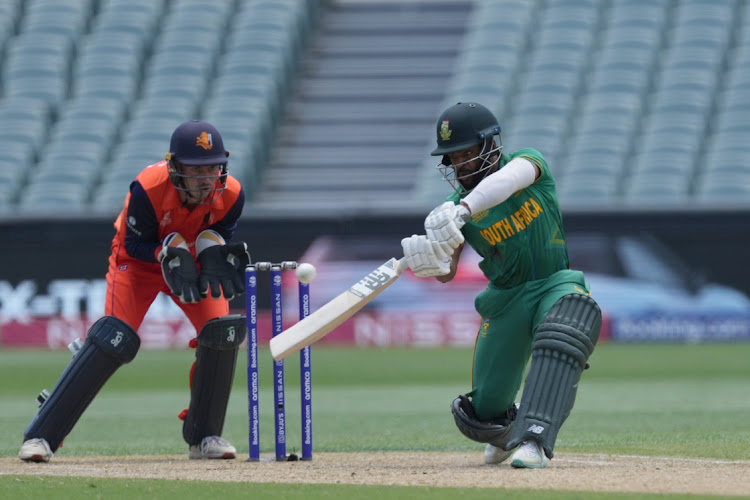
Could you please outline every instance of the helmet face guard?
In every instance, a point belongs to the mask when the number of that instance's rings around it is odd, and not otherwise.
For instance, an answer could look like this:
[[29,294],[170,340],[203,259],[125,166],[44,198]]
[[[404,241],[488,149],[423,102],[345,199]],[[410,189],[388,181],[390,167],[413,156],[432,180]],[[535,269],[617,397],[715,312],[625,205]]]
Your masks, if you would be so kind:
[[[442,157],[442,162],[436,165],[442,176],[452,187],[455,191],[462,195],[471,191],[478,183],[498,166],[502,151],[501,128],[497,119],[491,111],[480,104],[471,102],[467,103],[458,103],[446,109],[438,119],[437,128],[437,147],[430,155]],[[478,145],[482,145],[476,157],[452,165],[450,154],[470,149]]]
[[[177,190],[184,193],[186,197],[186,203],[197,205],[203,205],[210,204],[219,198],[226,188],[227,168],[227,163],[219,164],[221,168],[218,176],[214,174],[208,175],[194,175],[184,173],[185,166],[172,158],[170,153],[167,153],[168,170],[171,182]],[[186,179],[191,179],[199,182],[204,179],[214,179],[215,181],[212,188],[206,197],[193,203],[195,189],[191,190],[186,183]]]
[[[498,166],[500,160],[503,144],[498,130],[498,142],[495,141],[493,136],[486,137],[482,142],[482,147],[477,155],[472,158],[453,165],[448,154],[444,155],[441,162],[436,165],[442,176],[443,180],[447,181],[456,192],[461,195],[468,194],[474,188],[466,186],[475,186]],[[471,169],[466,173],[461,176],[460,172],[463,166],[473,166],[475,161],[479,161],[479,167],[475,169]]]

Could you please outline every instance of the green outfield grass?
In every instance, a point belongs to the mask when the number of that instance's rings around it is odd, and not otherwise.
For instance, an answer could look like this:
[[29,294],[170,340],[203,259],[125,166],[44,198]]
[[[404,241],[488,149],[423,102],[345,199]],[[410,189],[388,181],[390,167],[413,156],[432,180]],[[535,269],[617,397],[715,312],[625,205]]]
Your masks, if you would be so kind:
[[[718,345],[627,345],[605,344],[598,346],[583,377],[575,409],[559,435],[556,452],[602,453],[748,460],[750,445],[750,344]],[[469,389],[472,349],[347,349],[316,346],[313,351],[313,403],[315,451],[358,452],[370,450],[475,450],[481,455],[482,446],[464,439],[455,428],[448,406],[455,396]],[[115,374],[86,412],[56,456],[187,453],[177,415],[188,403],[187,375],[194,351],[142,351],[135,360]],[[0,453],[6,457],[16,456],[24,429],[36,410],[35,397],[42,388],[51,389],[71,356],[66,352],[0,351]],[[247,451],[246,354],[241,351],[224,433],[244,455]],[[46,497],[52,481],[62,497],[67,484],[81,483],[77,479],[0,477],[0,487],[15,498]],[[313,487],[321,496],[307,494],[305,498],[337,498],[395,496],[442,498],[434,490],[394,488],[385,493],[376,487]],[[104,492],[143,488],[175,493],[149,498],[177,498],[185,484],[167,481],[126,481],[97,479],[86,482],[93,497]],[[288,452],[298,451],[300,439],[297,356],[287,363]],[[270,357],[263,353],[261,368],[262,452],[273,453],[271,374]],[[241,491],[248,493],[248,486],[216,484],[189,486],[194,493],[208,487],[212,495],[233,498]],[[594,498],[598,495],[552,496],[521,491],[523,498]],[[607,498],[647,498],[639,495],[611,495]],[[265,485],[252,485],[252,494],[263,493]],[[485,498],[479,489],[470,498]],[[112,492],[104,498],[121,498]],[[452,499],[462,492],[449,491]]]
[[716,496],[688,495],[652,495],[648,494],[565,492],[504,489],[470,488],[407,487],[395,486],[386,487],[346,485],[312,485],[254,484],[187,481],[158,481],[131,479],[89,479],[58,477],[38,477],[18,476],[7,479],[0,476],[0,485],[7,497],[16,500],[36,500],[40,498],[101,499],[113,500],[158,499],[176,500],[262,498],[297,500],[321,499],[332,500],[370,499],[447,500],[599,500],[603,498],[610,500],[641,500],[649,499],[672,500],[687,500],[716,499]]

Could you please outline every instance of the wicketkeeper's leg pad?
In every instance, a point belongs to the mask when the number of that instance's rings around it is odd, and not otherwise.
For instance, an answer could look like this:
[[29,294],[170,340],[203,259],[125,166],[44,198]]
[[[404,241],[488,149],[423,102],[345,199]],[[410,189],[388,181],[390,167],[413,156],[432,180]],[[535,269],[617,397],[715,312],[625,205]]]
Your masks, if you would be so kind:
[[451,410],[457,427],[463,435],[472,440],[482,443],[488,443],[500,448],[504,449],[510,437],[513,421],[516,416],[516,409],[515,405],[508,409],[503,417],[488,421],[482,421],[478,420],[472,404],[468,397],[463,394],[454,399],[451,405]]
[[38,412],[24,432],[24,439],[43,438],[48,442],[53,453],[57,449],[104,384],[119,367],[131,361],[136,355],[140,346],[140,339],[135,331],[127,324],[121,320],[112,316],[104,316],[91,327],[81,348],[74,356],[57,382],[49,397],[42,404]]
[[510,450],[525,440],[532,439],[542,444],[546,457],[552,458],[555,441],[560,428],[572,409],[581,375],[598,339],[602,321],[600,309],[594,300],[584,294],[569,294],[558,300],[538,327],[532,349],[531,363],[524,388],[517,419],[506,449]]
[[207,436],[221,436],[233,380],[237,356],[240,344],[244,341],[247,332],[245,315],[229,315],[210,320],[202,327],[197,339],[196,359],[192,376],[191,397],[190,403],[183,425],[183,437],[188,444],[197,445]]

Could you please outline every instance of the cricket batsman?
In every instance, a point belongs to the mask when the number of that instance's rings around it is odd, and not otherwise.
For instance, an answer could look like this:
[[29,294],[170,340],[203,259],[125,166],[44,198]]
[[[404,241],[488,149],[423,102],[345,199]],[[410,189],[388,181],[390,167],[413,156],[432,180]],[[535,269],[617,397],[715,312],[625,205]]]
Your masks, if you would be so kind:
[[[478,265],[490,283],[475,299],[475,307],[482,319],[474,350],[471,391],[453,400],[451,408],[457,428],[468,438],[486,444],[484,462],[497,465],[512,455],[510,466],[517,468],[545,468],[552,457],[558,433],[574,405],[579,379],[599,337],[602,316],[582,272],[571,270],[554,179],[541,153],[529,148],[506,154],[502,151],[501,128],[495,115],[479,103],[466,102],[447,107],[437,122],[437,147],[431,154],[443,159],[437,167],[453,189],[447,200],[429,213],[425,221],[426,234],[401,240],[406,259],[415,275],[449,282],[455,276],[457,263],[466,242],[483,258]],[[529,358],[530,364],[519,406],[515,402]]]
[[199,334],[190,344],[196,351],[189,379],[190,393],[189,408],[182,412],[184,440],[189,444],[189,459],[232,459],[237,449],[221,437],[239,346],[246,336],[245,317],[240,315],[229,315],[229,299],[244,292],[244,268],[251,262],[246,244],[233,238],[244,204],[244,192],[239,182],[227,173],[229,151],[225,150],[221,135],[210,123],[194,120],[181,124],[173,131],[166,159],[147,167],[131,183],[122,211],[116,219],[108,270],[105,315],[91,326],[85,341],[25,430],[23,443],[18,455],[22,461],[48,462],[101,388],[120,366],[133,360],[140,346],[138,330],[146,313],[159,292],[167,293],[182,310]]

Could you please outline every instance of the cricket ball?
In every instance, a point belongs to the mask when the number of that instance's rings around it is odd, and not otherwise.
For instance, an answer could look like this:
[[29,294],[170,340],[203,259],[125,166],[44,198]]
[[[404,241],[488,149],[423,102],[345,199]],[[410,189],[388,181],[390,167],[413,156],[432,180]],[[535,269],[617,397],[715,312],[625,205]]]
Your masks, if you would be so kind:
[[304,283],[309,283],[313,281],[316,275],[316,268],[312,264],[306,263],[302,263],[297,266],[296,271],[296,276],[299,282]]

